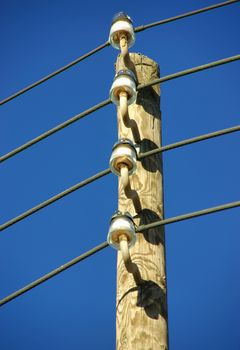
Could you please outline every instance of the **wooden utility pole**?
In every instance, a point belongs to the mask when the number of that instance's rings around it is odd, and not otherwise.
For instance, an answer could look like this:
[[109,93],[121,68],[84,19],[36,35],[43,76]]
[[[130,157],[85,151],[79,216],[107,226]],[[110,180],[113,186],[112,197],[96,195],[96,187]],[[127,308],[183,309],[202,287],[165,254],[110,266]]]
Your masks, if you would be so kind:
[[[164,228],[162,227],[137,234],[137,242],[130,250],[131,259],[137,266],[141,275],[142,283],[136,285],[132,274],[127,271],[121,256],[121,252],[118,253],[117,272],[117,350],[163,350],[168,349],[167,321],[166,279],[165,268],[165,249]],[[162,155],[158,154],[138,162],[136,173],[130,177],[131,188],[136,191],[139,197],[142,209],[137,215],[131,199],[126,198],[120,180],[119,184],[119,211],[130,211],[136,223],[142,225],[163,219],[163,190],[162,167]],[[118,124],[119,138],[140,139],[140,152],[142,153],[161,146],[161,123],[160,100],[160,86],[156,85],[139,91],[136,103],[129,106],[129,116],[131,120],[126,128],[118,110]],[[159,77],[159,67],[154,61],[140,54],[131,53],[130,57],[135,66],[138,84],[143,84]],[[116,65],[116,71],[125,68],[123,61],[119,55]]]

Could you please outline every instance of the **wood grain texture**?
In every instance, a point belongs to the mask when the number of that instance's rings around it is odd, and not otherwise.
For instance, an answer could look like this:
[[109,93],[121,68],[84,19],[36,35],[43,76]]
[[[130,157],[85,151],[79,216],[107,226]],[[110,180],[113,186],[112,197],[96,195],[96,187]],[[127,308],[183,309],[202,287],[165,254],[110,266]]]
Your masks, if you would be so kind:
[[[143,283],[137,286],[132,275],[128,273],[122,260],[120,251],[118,254],[117,269],[117,350],[152,350],[167,349],[168,345],[167,328],[167,311],[165,265],[165,249],[164,228],[162,227],[138,234],[136,244],[130,250],[132,260],[137,266],[140,272]],[[132,201],[126,197],[119,180],[119,211],[129,211],[135,219],[136,223],[142,225],[163,219],[163,199],[162,158],[159,154],[139,161],[136,173],[130,177],[131,187],[138,193],[142,208],[140,213],[135,213]],[[140,137],[140,151],[144,152],[161,146],[161,138],[160,85],[139,90],[136,103],[129,106],[129,116],[136,124]],[[140,54],[130,54],[131,59],[135,65],[139,85],[159,77],[159,67],[154,61]],[[133,134],[131,128],[125,126],[118,111],[118,122],[119,138],[126,137],[134,141]],[[119,55],[116,65],[116,70],[122,69],[124,65]]]

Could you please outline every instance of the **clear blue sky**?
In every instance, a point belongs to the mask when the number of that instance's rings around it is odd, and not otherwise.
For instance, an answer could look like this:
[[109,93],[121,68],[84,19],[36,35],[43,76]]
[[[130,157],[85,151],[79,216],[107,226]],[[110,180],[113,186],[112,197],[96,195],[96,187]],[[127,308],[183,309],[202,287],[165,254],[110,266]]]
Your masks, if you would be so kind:
[[[240,350],[239,326],[240,322],[239,235],[239,208],[224,212],[167,226],[166,231],[170,350],[224,349]],[[122,9],[133,18],[135,27],[216,3],[216,1],[131,1],[122,3],[115,1],[88,2],[72,1],[13,1],[1,3],[0,99],[4,98],[65,64],[107,40],[112,16]],[[0,349],[5,350],[36,350],[115,349],[115,309],[116,253],[112,248],[106,249],[6,305],[0,309]],[[1,233],[0,240],[0,299],[98,244],[106,240],[110,217],[117,207],[117,178],[112,174],[70,195]],[[112,147],[117,138],[116,111],[114,105],[109,105],[11,159],[1,165],[1,223],[6,221],[48,198],[107,167]],[[3,154],[87,108],[107,98],[114,74],[114,64],[118,51],[108,47],[101,52],[33,90],[1,107],[0,149]],[[169,217],[238,200],[240,196],[239,134],[236,133],[164,153],[164,176],[165,216]],[[230,64],[165,83],[162,87],[161,107],[163,120],[163,145],[239,124],[239,94],[240,62]],[[139,33],[132,51],[143,53],[160,63],[162,76],[239,53],[240,7],[239,3]]]

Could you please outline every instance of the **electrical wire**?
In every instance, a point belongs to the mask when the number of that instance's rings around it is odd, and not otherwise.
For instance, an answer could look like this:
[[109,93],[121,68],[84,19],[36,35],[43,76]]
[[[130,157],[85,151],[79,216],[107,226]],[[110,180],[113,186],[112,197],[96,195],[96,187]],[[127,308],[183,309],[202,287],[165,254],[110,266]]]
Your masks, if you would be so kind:
[[213,138],[235,132],[240,131],[240,125],[228,128],[214,132],[206,134],[192,138],[181,141],[171,144],[161,147],[157,148],[147,152],[143,153],[138,156],[138,159],[141,160],[147,157],[158,154],[158,153],[163,152],[181,147],[195,143],[205,140]]
[[[42,209],[73,192],[89,184],[106,175],[111,173],[110,167],[98,173],[71,187],[56,195],[34,207],[30,209],[16,217],[0,225],[0,231],[2,231],[22,220]],[[160,152],[168,151],[168,150],[185,146],[194,143],[213,138],[238,131],[240,130],[240,126],[232,127],[207,134],[188,139],[181,141],[168,145],[152,150],[142,154],[140,154],[139,158],[140,160],[146,157],[156,154]]]
[[108,167],[108,169],[102,171],[93,176],[86,179],[84,181],[80,182],[73,186],[48,199],[34,207],[30,209],[16,217],[8,221],[1,225],[0,226],[0,231],[2,231],[11,226],[24,219],[42,209],[53,203],[66,196],[82,187],[83,187],[100,178],[112,172],[111,171]]
[[[5,161],[10,158],[39,142],[53,134],[63,129],[73,123],[111,103],[111,99],[106,99],[98,104],[69,119],[35,138],[31,140],[17,148],[4,155],[0,157],[0,163]],[[172,74],[166,76],[152,81],[148,83],[138,86],[136,90],[140,90],[146,87],[165,82],[171,80],[176,79],[185,75],[191,74],[211,68],[217,67],[217,66],[229,63],[240,59],[240,55],[236,55],[220,60],[216,61],[203,65],[195,67],[182,71]]]
[[[50,74],[46,76],[32,84],[29,85],[21,90],[6,98],[0,101],[0,105],[3,105],[30,90],[36,87],[50,79],[55,76],[61,73],[75,65],[106,47],[111,44],[107,41],[91,51],[81,56],[75,60],[66,65]],[[136,33],[157,26],[161,25],[178,20],[188,17],[215,9],[235,3],[240,1],[240,0],[233,0],[220,3],[200,9],[189,12],[156,22],[146,25],[142,25],[135,28],[134,30]]]
[[0,105],[3,105],[28,91],[36,87],[55,76],[61,73],[75,65],[81,61],[82,61],[106,47],[110,45],[111,44],[107,41],[99,46],[93,50],[79,57],[75,60],[66,65],[50,74],[46,76],[32,84],[29,85],[21,90],[6,98],[1,101],[0,100]]
[[109,245],[105,242],[101,244],[90,250],[79,256],[64,264],[48,273],[40,278],[20,289],[1,300],[0,301],[0,306],[2,306],[12,300],[32,289],[41,284],[52,278],[62,272],[87,258],[105,248]]
[[[103,242],[103,243],[90,250],[83,254],[53,270],[40,278],[20,289],[4,298],[0,300],[0,307],[7,303],[39,285],[48,280],[52,278],[62,272],[81,261],[102,250],[108,246],[108,242]],[[240,200],[235,202],[229,203],[222,205],[190,213],[170,218],[160,221],[154,222],[150,224],[139,226],[136,230],[136,232],[142,232],[154,228],[161,226],[178,222],[189,219],[195,218],[201,216],[210,214],[229,209],[235,208],[240,206]]]
[[155,228],[161,226],[178,222],[206,215],[229,209],[235,208],[240,206],[240,201],[237,201],[233,202],[218,206],[209,208],[202,210],[182,215],[159,221],[154,222],[146,225],[139,226],[136,230],[137,233],[146,231],[146,230]]
[[161,78],[158,78],[154,80],[144,84],[137,87],[137,91],[147,87],[151,86],[168,81],[185,76],[191,74],[192,74],[215,67],[233,62],[240,59],[240,54],[233,56],[223,59],[212,62],[185,70],[172,74],[166,76]]
[[240,0],[230,0],[232,1],[227,1],[213,5],[196,10],[179,15],[166,19],[151,23],[152,24],[143,25],[136,27],[134,31],[136,32],[140,32],[147,29],[161,25],[172,22],[178,20],[188,17],[205,12],[215,9],[235,3],[239,2]]
[[4,155],[0,157],[0,163],[5,161],[10,158],[23,151],[41,141],[68,126],[77,121],[94,112],[106,106],[111,103],[111,99],[107,99],[97,104],[90,108],[58,125],[35,138],[29,141],[15,149]]
[[[50,279],[74,265],[108,246],[108,242],[103,243],[61,266],[6,297],[0,300],[0,307],[7,303],[30,290]],[[234,208],[240,206],[240,201],[238,201],[182,215],[140,226],[136,230],[136,232],[142,232],[146,230],[155,228],[160,226],[178,222],[221,211]],[[78,189],[110,173],[110,169],[107,169],[77,184],[53,197],[15,218],[0,226],[0,231],[58,200]],[[5,160],[20,152],[45,138],[60,130],[78,120],[112,102],[108,99],[68,120],[52,129],[19,147],[11,152],[0,158],[0,162]],[[0,102],[0,106],[28,91],[41,84],[51,78],[62,72],[109,45],[107,41],[95,49],[73,61],[65,66],[21,90],[5,99]],[[153,150],[140,155],[140,159],[165,151],[183,146],[236,131],[239,131],[240,127],[238,126],[231,128],[222,130],[214,133],[202,135],[198,137],[182,141]],[[221,60],[173,74],[155,80],[150,83],[138,86],[138,90],[166,81],[197,72],[206,69],[215,67],[219,65],[231,62],[240,58],[239,55],[227,59]],[[139,32],[162,24],[167,23],[224,6],[228,5],[232,3],[239,2],[239,0],[232,0],[187,13],[164,20],[135,28],[135,32]]]

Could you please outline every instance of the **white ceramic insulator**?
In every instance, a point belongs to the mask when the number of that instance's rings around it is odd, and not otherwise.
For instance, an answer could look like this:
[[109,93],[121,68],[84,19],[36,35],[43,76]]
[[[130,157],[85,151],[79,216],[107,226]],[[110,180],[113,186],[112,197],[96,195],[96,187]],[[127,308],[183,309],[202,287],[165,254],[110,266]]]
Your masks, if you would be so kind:
[[121,91],[125,91],[127,93],[128,97],[128,105],[129,105],[135,102],[137,97],[136,85],[133,79],[132,79],[126,75],[121,75],[117,77],[116,77],[111,87],[110,92],[110,98],[113,103],[119,106],[119,95]]
[[129,248],[134,245],[136,241],[136,237],[135,228],[133,223],[131,219],[127,217],[118,217],[113,219],[110,225],[110,226],[107,239],[109,244],[110,245],[114,248],[118,250],[120,249],[119,242],[119,237],[123,234],[127,236],[128,242],[128,246]]
[[122,162],[125,164],[129,163],[130,165],[131,163],[131,167],[128,167],[129,171],[129,175],[133,174],[135,172],[137,165],[136,153],[134,149],[127,144],[119,144],[113,151],[110,160],[110,166],[111,170],[115,175],[120,176],[120,168],[117,166]]
[[109,37],[109,41],[112,46],[117,49],[120,49],[119,36],[119,34],[123,32],[126,33],[128,41],[128,47],[130,48],[135,42],[135,35],[134,30],[132,24],[127,21],[121,20],[120,20],[116,22],[111,26]]

